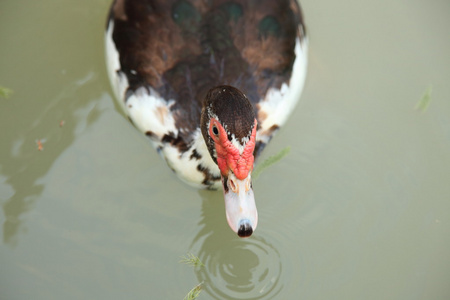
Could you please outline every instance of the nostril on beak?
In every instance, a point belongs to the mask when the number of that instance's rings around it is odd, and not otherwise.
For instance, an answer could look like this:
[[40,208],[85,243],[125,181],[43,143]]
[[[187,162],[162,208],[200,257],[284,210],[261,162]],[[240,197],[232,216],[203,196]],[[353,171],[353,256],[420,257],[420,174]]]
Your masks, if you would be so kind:
[[252,235],[253,231],[252,227],[249,220],[242,220],[240,223],[238,232],[238,236],[242,238],[248,237]]
[[231,190],[235,193],[238,193],[239,192],[238,187],[233,179],[230,177],[228,180],[228,185]]

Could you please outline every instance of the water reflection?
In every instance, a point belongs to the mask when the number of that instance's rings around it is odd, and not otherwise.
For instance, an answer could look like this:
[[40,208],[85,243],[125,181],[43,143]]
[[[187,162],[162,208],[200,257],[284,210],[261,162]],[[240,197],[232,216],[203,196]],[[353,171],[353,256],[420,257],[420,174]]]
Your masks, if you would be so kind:
[[283,287],[280,279],[282,272],[282,267],[280,253],[272,244],[256,234],[247,239],[241,239],[226,226],[223,197],[220,192],[199,191],[199,193],[203,199],[202,208],[202,218],[199,224],[203,227],[192,242],[192,248],[200,248],[198,255],[204,264],[205,268],[199,268],[196,272],[199,282],[204,282],[204,290],[216,299],[271,299],[281,291]]
[[[97,100],[106,88],[99,81],[99,77],[92,70],[80,78],[68,84],[56,95],[50,101],[46,99],[34,99],[34,101],[43,101],[38,110],[30,111],[20,111],[21,119],[21,126],[14,126],[10,129],[15,131],[13,135],[15,139],[10,142],[12,148],[3,154],[4,160],[1,165],[1,173],[6,179],[4,184],[10,187],[14,192],[2,205],[5,218],[3,222],[3,243],[16,246],[18,233],[26,231],[23,225],[24,219],[24,214],[32,210],[36,200],[42,193],[45,183],[41,180],[47,173],[58,156],[73,143],[81,119],[86,119],[87,125],[95,122],[99,115],[98,109],[94,106],[88,117],[84,116],[79,116],[78,112],[82,108]],[[38,150],[35,142],[36,138],[45,138],[46,142],[43,145],[43,152]]]

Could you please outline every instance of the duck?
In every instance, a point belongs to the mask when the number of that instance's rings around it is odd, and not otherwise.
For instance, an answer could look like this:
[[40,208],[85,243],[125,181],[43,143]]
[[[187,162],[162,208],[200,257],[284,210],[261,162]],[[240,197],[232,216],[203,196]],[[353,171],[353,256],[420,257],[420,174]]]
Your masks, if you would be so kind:
[[105,33],[106,66],[113,93],[131,122],[139,130],[148,137],[152,145],[181,180],[197,188],[223,189],[226,218],[229,226],[240,237],[250,237],[258,225],[258,218],[252,181],[252,173],[256,159],[272,138],[286,122],[300,98],[306,77],[308,40],[302,11],[299,3],[295,0],[114,0],[110,6]]

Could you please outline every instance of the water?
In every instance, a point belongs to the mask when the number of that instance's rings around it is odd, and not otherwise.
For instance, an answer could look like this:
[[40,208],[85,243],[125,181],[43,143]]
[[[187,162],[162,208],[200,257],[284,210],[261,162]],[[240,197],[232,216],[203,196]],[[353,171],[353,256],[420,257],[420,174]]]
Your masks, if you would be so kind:
[[[450,40],[447,35],[450,24],[450,3],[446,1],[302,1],[310,37],[310,61],[308,78],[302,100],[285,127],[267,148],[263,159],[289,145],[292,150],[286,158],[263,173],[254,184],[260,223],[252,239],[240,240],[229,228],[225,221],[222,193],[195,190],[181,183],[150,146],[146,138],[130,125],[113,100],[105,70],[103,54],[103,29],[109,1],[3,0],[0,4],[0,85],[15,90],[11,98],[0,100],[0,265],[0,299],[182,299],[198,282],[203,282],[202,299],[450,299],[450,259],[450,100]],[[179,263],[180,256],[190,252],[197,254],[206,266],[194,268]],[[414,108],[430,85],[432,90],[430,107],[423,113]],[[37,140],[42,142],[43,151],[38,151]]]

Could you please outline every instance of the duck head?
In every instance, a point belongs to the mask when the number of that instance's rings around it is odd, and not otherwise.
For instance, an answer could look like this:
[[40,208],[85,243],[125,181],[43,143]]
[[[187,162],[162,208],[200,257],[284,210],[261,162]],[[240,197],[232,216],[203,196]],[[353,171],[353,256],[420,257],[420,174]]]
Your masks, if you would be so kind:
[[224,195],[227,221],[231,229],[241,237],[249,237],[256,228],[258,219],[251,179],[254,163],[254,153],[257,123],[252,105],[246,96],[239,90],[230,86],[219,86],[212,89],[207,93],[203,106],[201,117],[201,131],[211,157],[220,169]]

